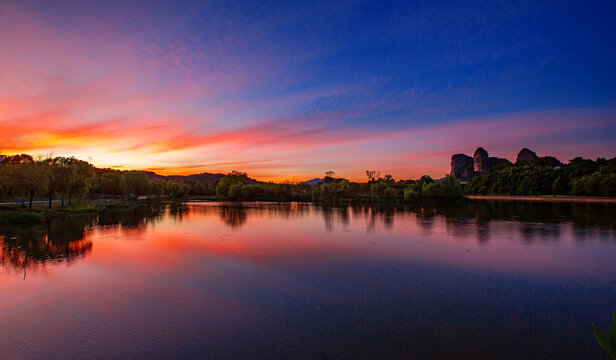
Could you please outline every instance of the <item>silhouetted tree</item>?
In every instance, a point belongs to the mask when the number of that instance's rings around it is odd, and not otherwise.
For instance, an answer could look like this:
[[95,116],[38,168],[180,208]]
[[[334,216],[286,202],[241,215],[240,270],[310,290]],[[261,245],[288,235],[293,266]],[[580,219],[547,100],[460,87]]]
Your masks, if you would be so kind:
[[380,178],[380,172],[378,171],[370,170],[366,170],[366,174],[368,178],[368,181],[369,183],[374,182],[379,178]]

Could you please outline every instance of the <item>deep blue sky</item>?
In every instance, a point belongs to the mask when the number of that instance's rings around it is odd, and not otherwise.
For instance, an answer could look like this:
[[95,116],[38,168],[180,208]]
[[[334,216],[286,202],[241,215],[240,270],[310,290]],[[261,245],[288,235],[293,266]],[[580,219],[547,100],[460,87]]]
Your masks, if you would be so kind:
[[614,1],[482,2],[300,2],[296,1],[136,2],[7,1],[0,4],[0,88],[0,145],[5,152],[44,152],[48,150],[90,158],[97,165],[130,168],[148,168],[167,173],[244,170],[261,179],[306,178],[332,169],[342,176],[359,179],[367,168],[407,178],[427,173],[437,177],[448,171],[450,154],[457,152],[472,153],[477,146],[485,146],[491,154],[512,159],[521,147],[531,147],[541,155],[553,154],[565,161],[574,156],[616,156],[616,34]]

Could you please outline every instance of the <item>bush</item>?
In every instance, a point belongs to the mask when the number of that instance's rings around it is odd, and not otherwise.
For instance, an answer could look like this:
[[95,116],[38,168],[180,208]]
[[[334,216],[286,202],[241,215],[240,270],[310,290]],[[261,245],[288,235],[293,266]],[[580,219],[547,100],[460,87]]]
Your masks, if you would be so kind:
[[398,192],[395,188],[391,187],[386,187],[384,191],[385,196],[392,197],[393,197],[397,196]]
[[248,200],[252,200],[255,198],[256,192],[256,187],[253,185],[243,185],[241,188],[241,195],[243,199]]
[[32,211],[4,211],[0,213],[0,224],[6,225],[19,224],[28,224],[39,223],[44,221],[44,216],[40,213]]
[[536,162],[533,167],[513,165],[493,168],[487,174],[473,177],[466,187],[466,193],[471,194],[484,195],[489,194],[512,195],[567,195],[590,196],[616,196],[616,158],[608,160],[602,159],[595,161],[578,158],[571,160],[568,165],[561,166],[555,158],[544,157],[541,162]]
[[228,192],[228,198],[232,200],[240,200],[242,197],[242,186],[244,186],[240,183],[237,183],[230,186]]
[[413,188],[409,187],[404,190],[404,201],[412,201],[417,200],[420,198],[420,194]]

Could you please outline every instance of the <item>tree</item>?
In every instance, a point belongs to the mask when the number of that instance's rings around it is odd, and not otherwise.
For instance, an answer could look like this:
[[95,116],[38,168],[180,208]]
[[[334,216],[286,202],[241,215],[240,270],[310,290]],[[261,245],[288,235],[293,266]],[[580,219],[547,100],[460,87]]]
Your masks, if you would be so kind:
[[395,183],[395,179],[391,176],[393,175],[384,175],[386,176],[382,179],[380,179],[380,182],[385,185],[388,186],[394,185]]
[[11,166],[0,166],[0,194],[5,195],[14,193],[14,183],[12,180],[13,175],[12,174],[12,170],[13,170]]
[[564,165],[556,158],[551,156],[543,156],[545,157],[540,157],[532,160],[531,165],[534,167],[538,166],[549,167],[559,167]]
[[[237,184],[241,185],[248,184],[249,179],[246,173],[234,170],[221,179],[218,183],[215,190],[218,197],[224,198],[230,196],[230,186]],[[241,190],[241,186],[240,189],[234,189],[234,196],[241,196]]]
[[242,197],[245,200],[252,200],[254,199],[256,195],[257,189],[254,185],[246,184],[248,185],[244,185],[241,187]]
[[144,195],[148,195],[150,190],[150,181],[146,173],[140,171],[134,170],[122,172],[121,181],[121,186],[126,197],[128,198],[132,194],[136,196]]
[[182,198],[188,195],[190,189],[188,185],[183,182],[175,181],[169,181],[164,184],[165,193],[174,198]]
[[425,192],[427,188],[430,184],[434,183],[434,180],[428,175],[423,175],[416,183],[415,185],[416,189],[420,196]]
[[243,185],[240,183],[234,183],[236,184],[232,184],[229,188],[228,195],[229,199],[233,200],[237,200],[241,199],[242,195],[242,189]]
[[384,183],[380,182],[376,182],[371,184],[370,189],[371,195],[374,197],[376,197],[384,194],[386,186]]
[[231,179],[225,177],[220,180],[219,181],[215,189],[216,195],[221,198],[226,198],[228,195],[230,186],[234,184]]
[[110,172],[106,172],[97,178],[97,186],[99,191],[106,194],[121,194],[122,192],[120,181],[121,175],[118,171],[114,171]]
[[366,174],[368,178],[368,182],[370,183],[374,182],[378,179],[380,178],[380,172],[378,171],[370,170],[366,170]]
[[3,165],[12,165],[19,164],[25,162],[34,162],[34,160],[31,155],[24,154],[20,154],[18,155],[6,156],[2,162],[0,163]]
[[57,157],[53,159],[48,158],[42,161],[47,169],[48,185],[48,194],[49,208],[51,208],[53,197],[55,193],[60,194],[61,200],[61,206],[64,207],[64,197],[68,194],[70,185],[76,175],[73,168],[71,168],[65,158]]
[[346,179],[341,179],[338,183],[338,187],[337,191],[339,196],[344,197],[344,196],[348,196],[350,192],[350,182]]
[[67,164],[71,171],[72,175],[70,183],[67,190],[69,205],[71,205],[73,197],[83,196],[87,194],[92,184],[92,180],[94,176],[94,169],[92,165],[87,162],[72,157],[67,160]]
[[35,196],[44,194],[47,190],[48,184],[48,178],[46,172],[46,168],[43,163],[31,161],[26,161],[13,165],[11,176],[14,183],[16,192],[28,197],[29,203],[28,209],[32,209],[32,203]]

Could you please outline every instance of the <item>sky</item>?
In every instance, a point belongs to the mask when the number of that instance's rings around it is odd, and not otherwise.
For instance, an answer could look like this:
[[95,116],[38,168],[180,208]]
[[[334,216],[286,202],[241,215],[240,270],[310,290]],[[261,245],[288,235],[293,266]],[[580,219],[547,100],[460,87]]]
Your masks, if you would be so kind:
[[519,149],[527,146],[541,155],[553,155],[565,162],[578,155],[587,158],[616,157],[616,1],[502,1],[402,1],[398,2],[378,1],[24,1],[2,0],[0,4],[0,154],[51,154],[78,157],[100,167],[150,170],[162,174],[244,171],[254,178],[267,181],[306,180],[330,170],[338,177],[364,181],[367,168],[405,180],[427,174],[438,178],[449,172],[451,154],[471,154],[481,145],[492,155],[514,160]]

